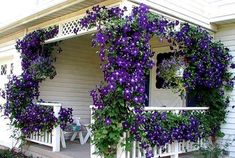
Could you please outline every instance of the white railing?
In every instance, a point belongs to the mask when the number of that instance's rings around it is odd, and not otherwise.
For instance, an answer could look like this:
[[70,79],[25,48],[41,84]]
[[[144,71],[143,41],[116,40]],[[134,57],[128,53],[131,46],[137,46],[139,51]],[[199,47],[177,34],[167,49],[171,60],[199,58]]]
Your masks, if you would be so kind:
[[[178,158],[180,154],[195,151],[199,149],[199,147],[205,146],[204,140],[202,139],[201,139],[196,142],[185,141],[181,142],[174,141],[173,143],[165,145],[164,147],[157,147],[152,148],[154,154],[154,158],[165,157]],[[118,146],[117,154],[116,158],[144,158],[145,156],[146,151],[145,151],[140,148],[140,144],[138,142],[134,141],[132,145],[132,147],[131,151],[125,151],[124,147]],[[181,111],[195,111],[204,113],[205,112],[210,108],[208,107],[145,107],[145,111],[163,111],[167,112],[170,111],[176,114],[177,114]],[[95,150],[95,148],[92,144],[91,148],[91,158],[99,158],[101,157],[92,154]],[[125,133],[121,142],[125,140],[125,139],[129,135]],[[91,110],[92,108],[94,106],[91,106]],[[93,122],[93,120],[90,121]]]
[[[51,131],[53,132],[40,132],[42,131],[36,132],[31,134],[27,140],[28,141],[44,145],[52,147],[53,152],[57,152],[60,151],[60,132],[60,126],[56,126],[58,127],[53,127],[55,128]],[[37,103],[38,105],[43,106],[53,107],[54,114],[58,119],[59,114],[58,114],[60,110],[61,106],[61,104],[59,103]]]

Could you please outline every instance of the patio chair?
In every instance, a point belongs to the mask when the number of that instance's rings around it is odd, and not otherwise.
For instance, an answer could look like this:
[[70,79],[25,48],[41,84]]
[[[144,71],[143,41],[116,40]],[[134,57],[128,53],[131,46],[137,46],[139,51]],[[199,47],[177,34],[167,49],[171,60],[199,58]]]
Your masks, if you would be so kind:
[[[80,130],[74,130],[74,132],[70,140],[70,141],[74,141],[78,134],[79,136],[80,143],[83,144],[81,145],[85,144],[91,135],[91,133],[90,124],[81,124],[80,122],[80,118],[75,121],[77,121],[77,125],[81,125],[79,126],[81,127]],[[85,137],[83,137],[82,130],[82,128],[85,129],[86,133],[87,132]]]
[[75,117],[74,119],[74,123],[73,123],[69,125],[68,126],[65,131],[61,130],[61,143],[63,148],[66,148],[65,135],[69,135],[69,134],[73,133],[71,139],[70,137],[70,141],[74,141],[78,133],[79,135],[79,139],[81,144],[83,144],[83,142],[84,142],[81,128],[80,119],[79,117]]

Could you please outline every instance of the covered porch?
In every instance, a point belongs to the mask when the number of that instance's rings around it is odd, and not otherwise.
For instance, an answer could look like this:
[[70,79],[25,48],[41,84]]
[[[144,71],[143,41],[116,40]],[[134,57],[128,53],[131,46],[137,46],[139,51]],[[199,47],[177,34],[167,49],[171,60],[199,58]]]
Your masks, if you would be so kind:
[[[92,36],[90,33],[78,37],[70,38],[63,40],[60,44],[63,51],[59,54],[56,54],[57,61],[55,63],[57,74],[53,80],[48,79],[40,84],[40,99],[46,102],[40,106],[53,106],[55,114],[58,113],[59,107],[73,108],[73,117],[75,121],[79,120],[80,124],[83,126],[91,123],[91,112],[92,100],[90,96],[90,91],[103,80],[103,75],[100,69],[100,61],[98,55],[96,53],[97,49],[91,47],[91,40]],[[91,154],[94,152],[94,146],[91,146],[90,139],[83,144],[80,140],[79,134],[78,133],[74,141],[70,141],[73,133],[61,131],[58,126],[52,133],[47,133],[43,135],[37,134],[31,136],[28,143],[24,148],[27,154],[32,154],[36,156],[38,155],[48,157],[53,157],[52,154],[57,158],[63,157],[64,158],[80,158],[97,157]],[[149,80],[147,81],[149,85],[148,94],[149,92],[149,101],[145,111],[153,111],[166,112],[170,111],[174,113],[178,113],[183,110],[188,111],[199,111],[204,112],[209,108],[185,107],[185,100],[180,97],[169,89],[159,88],[156,87],[157,65],[151,70]],[[181,155],[187,152],[197,150],[193,145],[187,142],[178,142],[172,145],[168,145],[163,148],[155,148],[155,156],[167,157],[170,156]],[[151,40],[152,49],[156,52],[154,59],[157,64],[157,55],[160,54],[167,53],[170,51],[168,43],[159,39],[155,38]],[[132,152],[127,152],[120,148],[119,155],[124,158],[138,158],[144,156],[145,152],[140,150],[139,145],[134,141]],[[85,138],[88,132],[83,128],[82,131],[82,137]]]

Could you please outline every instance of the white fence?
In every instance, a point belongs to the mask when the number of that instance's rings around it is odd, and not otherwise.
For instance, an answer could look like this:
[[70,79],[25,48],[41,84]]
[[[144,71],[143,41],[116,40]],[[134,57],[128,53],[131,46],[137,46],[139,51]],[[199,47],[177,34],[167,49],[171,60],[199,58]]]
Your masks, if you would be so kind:
[[[203,139],[199,140],[195,143],[188,141],[179,142],[175,141],[173,143],[165,145],[164,147],[156,147],[152,148],[154,154],[154,158],[165,157],[178,158],[180,154],[195,151],[199,149],[199,146],[204,146],[205,144]],[[124,147],[118,146],[117,154],[116,157],[119,158],[144,158],[145,156],[146,151],[145,151],[140,147],[139,143],[134,141],[132,147],[131,151],[125,151]],[[177,114],[181,111],[194,111],[201,112],[203,113],[209,109],[208,107],[145,107],[145,111],[163,111],[167,112],[170,111]],[[95,146],[92,145],[91,147],[91,158],[100,158],[99,156],[95,155],[92,154],[93,153],[95,152]],[[125,140],[125,137],[128,137],[128,134],[124,134],[123,140]]]
[[[56,126],[58,127],[53,127],[55,128],[51,131],[53,132],[41,132],[41,131],[31,134],[29,138],[27,138],[27,140],[32,142],[48,146],[52,147],[53,152],[57,152],[60,151],[60,135],[61,133],[60,126]],[[38,105],[42,106],[46,106],[53,107],[54,115],[58,118],[59,113],[61,106],[61,104],[59,103],[38,103]]]

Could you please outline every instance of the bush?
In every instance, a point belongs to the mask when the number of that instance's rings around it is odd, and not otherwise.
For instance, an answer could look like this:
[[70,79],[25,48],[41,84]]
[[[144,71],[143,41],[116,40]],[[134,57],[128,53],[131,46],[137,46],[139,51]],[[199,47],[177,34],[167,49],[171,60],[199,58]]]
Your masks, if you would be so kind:
[[17,150],[10,149],[6,150],[0,149],[0,158],[30,158],[26,156],[22,153],[20,152],[15,151]]

